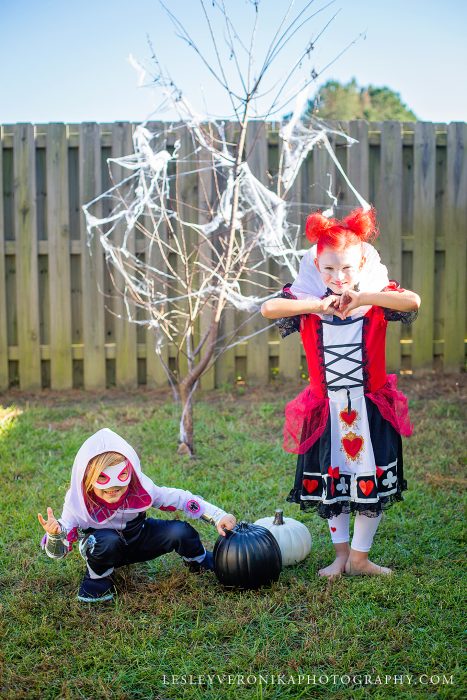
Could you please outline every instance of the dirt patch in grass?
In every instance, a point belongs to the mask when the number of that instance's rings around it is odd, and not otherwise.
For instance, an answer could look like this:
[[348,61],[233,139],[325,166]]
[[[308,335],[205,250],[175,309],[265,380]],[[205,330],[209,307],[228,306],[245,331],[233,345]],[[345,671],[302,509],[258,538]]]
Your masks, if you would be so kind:
[[465,488],[467,484],[467,479],[462,477],[456,477],[446,476],[441,474],[437,474],[425,473],[426,480],[432,485],[437,486],[457,486]]
[[87,391],[76,389],[61,391],[56,391],[45,389],[35,392],[24,392],[14,388],[0,394],[0,404],[7,407],[13,404],[17,406],[25,407],[39,404],[56,408],[68,407],[79,403],[83,407],[92,407],[103,403],[116,406],[138,401],[152,405],[162,405],[172,400],[172,394],[169,388],[147,389],[143,386],[136,389],[128,390],[110,388],[103,391]]
[[[170,388],[150,389],[142,386],[131,390],[112,388],[101,391],[86,391],[77,389],[65,391],[42,390],[38,392],[24,392],[14,388],[0,395],[0,403],[7,407],[12,404],[23,406],[40,403],[44,406],[50,406],[56,408],[79,403],[85,406],[92,406],[101,403],[116,405],[137,401],[154,406],[159,406],[171,401],[173,397]],[[225,403],[236,402],[240,404],[254,402],[262,402],[283,397],[287,402],[307,386],[307,382],[287,382],[276,380],[265,386],[234,385],[229,389],[217,389],[206,392],[198,391],[197,399],[209,403]],[[412,400],[422,399],[449,398],[465,399],[467,394],[467,379],[465,373],[453,374],[430,373],[419,376],[398,376],[398,386]]]
[[467,396],[467,377],[466,373],[450,374],[431,373],[420,376],[404,376],[398,377],[398,384],[400,389],[407,395],[409,399],[417,400],[442,398],[446,400],[454,399],[465,400]]

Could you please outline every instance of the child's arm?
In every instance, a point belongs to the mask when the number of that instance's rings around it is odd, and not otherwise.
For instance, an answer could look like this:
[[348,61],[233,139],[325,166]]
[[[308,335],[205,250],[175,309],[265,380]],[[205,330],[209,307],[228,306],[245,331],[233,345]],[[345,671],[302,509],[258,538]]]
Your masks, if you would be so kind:
[[415,292],[409,290],[405,290],[395,294],[394,291],[383,291],[375,293],[362,293],[359,305],[374,305],[396,310],[401,311],[414,311],[419,309],[421,301],[420,298]]
[[70,550],[68,542],[66,541],[67,531],[55,517],[52,508],[48,506],[47,511],[47,522],[43,517],[41,513],[38,513],[38,520],[46,532],[46,539],[44,548],[47,555],[51,558],[62,558],[66,556]]
[[265,318],[274,319],[312,313],[336,314],[340,315],[338,309],[339,301],[339,297],[335,295],[330,295],[322,299],[312,298],[312,297],[302,300],[287,298],[275,298],[264,302],[261,308],[261,313]]
[[417,312],[421,302],[420,297],[413,291],[398,288],[394,285],[390,285],[391,289],[378,292],[358,292],[351,290],[344,292],[340,298],[340,303],[339,307],[344,319],[355,309],[362,306],[379,306],[384,308],[402,312]]
[[161,510],[166,511],[182,510],[189,518],[196,519],[201,518],[215,525],[219,533],[225,537],[225,530],[231,530],[235,527],[236,521],[235,517],[221,509],[188,491],[175,488],[163,487],[155,486],[155,490],[152,506]]

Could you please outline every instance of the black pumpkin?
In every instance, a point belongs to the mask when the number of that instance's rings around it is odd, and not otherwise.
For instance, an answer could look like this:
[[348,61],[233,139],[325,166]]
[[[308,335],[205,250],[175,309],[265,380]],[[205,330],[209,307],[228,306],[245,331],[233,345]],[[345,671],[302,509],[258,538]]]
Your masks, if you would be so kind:
[[264,527],[241,521],[232,531],[227,531],[225,537],[220,536],[213,549],[215,571],[217,578],[223,586],[246,589],[255,589],[278,580],[282,567],[282,560],[280,547],[271,532]]

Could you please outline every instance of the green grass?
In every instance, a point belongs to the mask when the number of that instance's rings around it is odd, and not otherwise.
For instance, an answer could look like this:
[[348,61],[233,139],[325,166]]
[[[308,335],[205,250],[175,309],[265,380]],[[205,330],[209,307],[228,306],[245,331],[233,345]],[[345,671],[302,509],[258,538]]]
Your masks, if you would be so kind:
[[[463,499],[462,455],[466,453],[459,391],[425,391],[406,381],[416,431],[411,439],[405,441],[405,472],[409,488],[403,500],[387,511],[376,534],[371,559],[394,569],[394,577],[345,577],[332,581],[318,577],[317,570],[334,558],[327,522],[284,501],[295,471],[295,457],[281,451],[282,409],[295,392],[290,387],[228,393],[218,392],[200,397],[196,409],[197,460],[188,461],[176,455],[178,409],[166,395],[143,391],[125,395],[113,391],[104,396],[43,394],[34,398],[8,394],[0,402],[1,525],[0,532],[1,665],[0,698],[146,699],[193,698],[324,698],[463,697],[461,649]],[[313,538],[312,552],[303,564],[285,569],[277,585],[254,592],[223,591],[213,574],[190,575],[175,554],[119,570],[117,602],[94,607],[80,604],[75,597],[85,565],[76,550],[63,561],[52,561],[38,548],[42,532],[36,516],[50,505],[60,513],[74,455],[86,437],[105,425],[121,433],[138,451],[145,471],[156,483],[186,488],[250,521],[272,514],[276,506],[308,525]],[[381,685],[347,686],[345,675],[380,676]],[[218,533],[203,522],[197,526],[206,545],[213,546]],[[385,675],[412,674],[412,684],[385,683]],[[189,684],[190,676],[220,675],[213,683]],[[441,677],[439,683],[419,685],[419,674]],[[316,685],[298,684],[300,674],[316,676]],[[185,676],[186,684],[171,684],[171,675]],[[453,677],[453,684],[442,684],[442,676]],[[268,682],[252,682],[261,672]],[[318,683],[318,676],[329,676],[329,682]],[[233,683],[221,679],[233,673]],[[170,517],[152,510],[154,517]],[[288,684],[277,683],[279,673]]]

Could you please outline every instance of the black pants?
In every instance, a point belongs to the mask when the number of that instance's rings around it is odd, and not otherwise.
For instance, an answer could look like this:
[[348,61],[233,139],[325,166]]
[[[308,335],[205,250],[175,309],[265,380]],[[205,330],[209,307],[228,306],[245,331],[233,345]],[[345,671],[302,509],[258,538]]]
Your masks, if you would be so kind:
[[111,528],[95,529],[91,528],[85,531],[87,537],[86,559],[93,572],[99,576],[111,568],[116,568],[124,565],[151,560],[168,552],[175,551],[180,555],[188,559],[193,559],[204,554],[205,549],[201,542],[198,532],[188,523],[176,520],[162,520],[145,517],[145,514],[140,514],[137,518],[127,523],[126,528],[120,533]]

